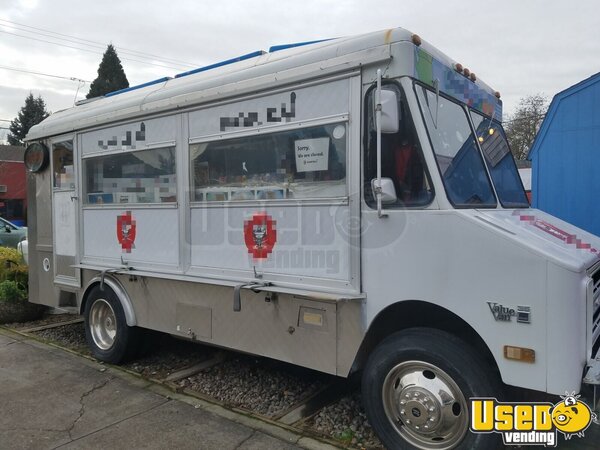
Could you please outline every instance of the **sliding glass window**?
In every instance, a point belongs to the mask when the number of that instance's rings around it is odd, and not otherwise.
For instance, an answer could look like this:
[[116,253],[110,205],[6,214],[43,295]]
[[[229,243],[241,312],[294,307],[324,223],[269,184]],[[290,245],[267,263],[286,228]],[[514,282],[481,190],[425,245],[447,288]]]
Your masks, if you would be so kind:
[[177,202],[175,147],[170,147],[146,150],[91,157],[84,159],[84,203],[90,205],[132,203],[172,203]]

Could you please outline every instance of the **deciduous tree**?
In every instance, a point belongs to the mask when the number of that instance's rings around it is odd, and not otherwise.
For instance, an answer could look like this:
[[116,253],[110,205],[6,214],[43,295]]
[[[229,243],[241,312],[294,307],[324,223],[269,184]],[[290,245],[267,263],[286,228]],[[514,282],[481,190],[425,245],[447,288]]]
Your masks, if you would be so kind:
[[521,160],[525,159],[542,123],[548,108],[548,98],[544,95],[539,93],[521,98],[515,112],[505,122],[504,126],[509,144],[516,160]]

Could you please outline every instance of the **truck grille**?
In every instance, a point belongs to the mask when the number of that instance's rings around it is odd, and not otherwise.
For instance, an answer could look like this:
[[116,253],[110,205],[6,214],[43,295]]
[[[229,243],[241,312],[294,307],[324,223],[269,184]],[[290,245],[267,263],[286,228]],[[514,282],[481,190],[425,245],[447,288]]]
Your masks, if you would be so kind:
[[596,357],[600,356],[598,352],[600,347],[600,267],[592,275],[590,290],[592,307],[592,318],[591,331],[592,341],[591,339],[592,347],[592,356]]

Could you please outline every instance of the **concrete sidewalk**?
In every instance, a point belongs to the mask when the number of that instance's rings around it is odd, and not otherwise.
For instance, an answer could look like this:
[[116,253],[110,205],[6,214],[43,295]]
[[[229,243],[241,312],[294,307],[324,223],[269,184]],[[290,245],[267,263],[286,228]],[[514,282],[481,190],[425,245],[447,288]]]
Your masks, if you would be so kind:
[[0,330],[0,448],[5,449],[138,449],[245,449],[335,449],[330,446],[279,427],[209,403],[176,394],[162,387],[120,371],[4,330]]

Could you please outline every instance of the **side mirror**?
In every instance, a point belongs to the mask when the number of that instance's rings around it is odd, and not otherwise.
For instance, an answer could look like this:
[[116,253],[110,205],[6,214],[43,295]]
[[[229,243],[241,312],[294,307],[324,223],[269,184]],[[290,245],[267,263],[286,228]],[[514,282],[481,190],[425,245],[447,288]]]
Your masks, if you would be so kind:
[[381,192],[381,204],[391,204],[397,202],[397,197],[393,181],[389,178],[381,178],[381,184],[379,185],[377,179],[372,179],[371,183],[374,200],[377,201],[377,192]]
[[399,124],[400,116],[398,106],[398,100],[396,91],[386,89],[382,89],[381,92],[381,132],[387,134],[397,133],[399,130]]
[[11,229],[9,225],[5,225],[5,227],[4,228],[7,233],[10,233],[11,231]]

